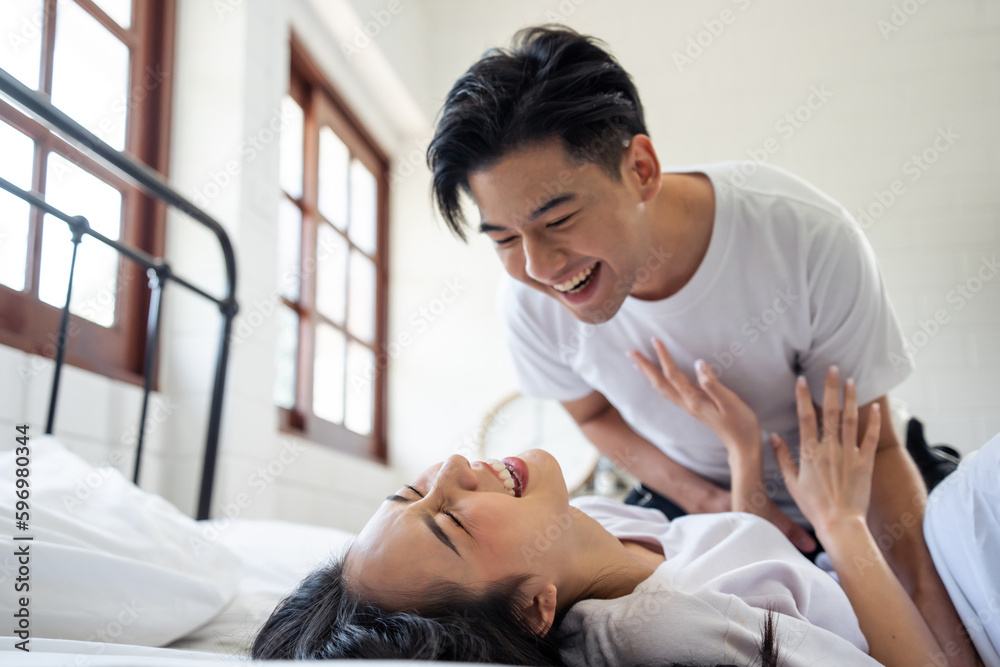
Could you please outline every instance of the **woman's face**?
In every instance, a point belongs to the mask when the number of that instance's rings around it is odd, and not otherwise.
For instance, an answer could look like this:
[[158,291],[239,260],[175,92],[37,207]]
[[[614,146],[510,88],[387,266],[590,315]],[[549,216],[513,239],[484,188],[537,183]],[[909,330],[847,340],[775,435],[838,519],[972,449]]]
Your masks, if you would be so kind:
[[459,454],[431,467],[387,499],[359,534],[347,557],[346,575],[350,584],[382,607],[400,609],[419,606],[421,591],[433,582],[444,580],[459,584],[471,592],[485,590],[487,585],[513,575],[536,574],[533,585],[560,584],[572,546],[569,537],[579,510],[569,507],[567,487],[557,460],[544,450],[533,449],[517,455],[527,467],[527,478],[520,497],[512,496],[493,467],[482,461],[471,463]]

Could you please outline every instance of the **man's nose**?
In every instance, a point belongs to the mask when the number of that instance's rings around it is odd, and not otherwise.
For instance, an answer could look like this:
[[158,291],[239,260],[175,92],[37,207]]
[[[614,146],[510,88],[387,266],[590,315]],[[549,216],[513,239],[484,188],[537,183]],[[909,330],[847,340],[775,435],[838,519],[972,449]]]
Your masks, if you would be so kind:
[[549,284],[562,273],[566,266],[566,253],[554,244],[544,239],[529,238],[526,234],[523,239],[523,246],[525,258],[525,270],[529,277],[543,283]]

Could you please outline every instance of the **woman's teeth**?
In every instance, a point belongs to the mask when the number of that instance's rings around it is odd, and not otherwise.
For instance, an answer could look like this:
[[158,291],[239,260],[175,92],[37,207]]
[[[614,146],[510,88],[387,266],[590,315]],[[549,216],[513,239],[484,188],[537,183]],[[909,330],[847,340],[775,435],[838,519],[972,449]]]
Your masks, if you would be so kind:
[[505,487],[510,495],[517,497],[515,489],[517,485],[515,479],[511,474],[510,470],[500,461],[496,459],[487,459],[485,462],[491,466],[498,474]]
[[571,279],[563,283],[552,286],[558,291],[571,293],[583,288],[586,284],[589,277],[598,264],[596,263],[582,270]]

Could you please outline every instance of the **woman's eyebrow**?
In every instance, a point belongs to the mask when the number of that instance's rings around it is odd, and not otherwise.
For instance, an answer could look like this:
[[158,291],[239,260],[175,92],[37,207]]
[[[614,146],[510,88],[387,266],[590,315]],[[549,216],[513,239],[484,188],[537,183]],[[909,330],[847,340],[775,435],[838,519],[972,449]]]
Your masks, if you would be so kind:
[[[454,544],[435,521],[430,514],[422,514],[422,518],[424,522],[435,536],[461,558],[463,557],[459,552]],[[386,498],[387,501],[407,503],[413,502],[412,500],[397,494],[392,494]]]

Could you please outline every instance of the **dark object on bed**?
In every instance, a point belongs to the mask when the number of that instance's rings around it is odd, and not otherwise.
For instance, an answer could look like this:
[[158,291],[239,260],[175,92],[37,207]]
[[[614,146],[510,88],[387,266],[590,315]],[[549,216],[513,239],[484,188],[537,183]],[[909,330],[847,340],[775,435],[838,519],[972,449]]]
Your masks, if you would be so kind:
[[69,274],[66,303],[62,310],[56,349],[54,373],[45,433],[53,433],[59,384],[66,348],[70,303],[78,248],[83,236],[91,236],[147,270],[150,291],[144,370],[144,391],[139,425],[133,482],[138,481],[146,417],[159,336],[163,289],[170,281],[217,304],[223,319],[213,386],[197,514],[199,520],[208,519],[217,454],[232,322],[237,312],[235,257],[230,239],[220,224],[169,186],[163,177],[128,154],[116,151],[55,107],[43,96],[25,86],[0,68],[0,90],[42,122],[75,142],[106,164],[138,185],[151,196],[180,211],[212,231],[220,244],[226,266],[226,292],[223,298],[212,296],[192,283],[173,273],[169,264],[162,259],[104,236],[92,229],[84,217],[71,215],[49,205],[37,194],[25,191],[0,177],[0,187],[36,207],[67,223],[72,233],[73,250]]
[[907,424],[906,445],[907,449],[918,467],[929,492],[948,475],[958,468],[960,453],[954,448],[945,444],[929,445],[924,437],[923,424],[915,418],[911,418]]

